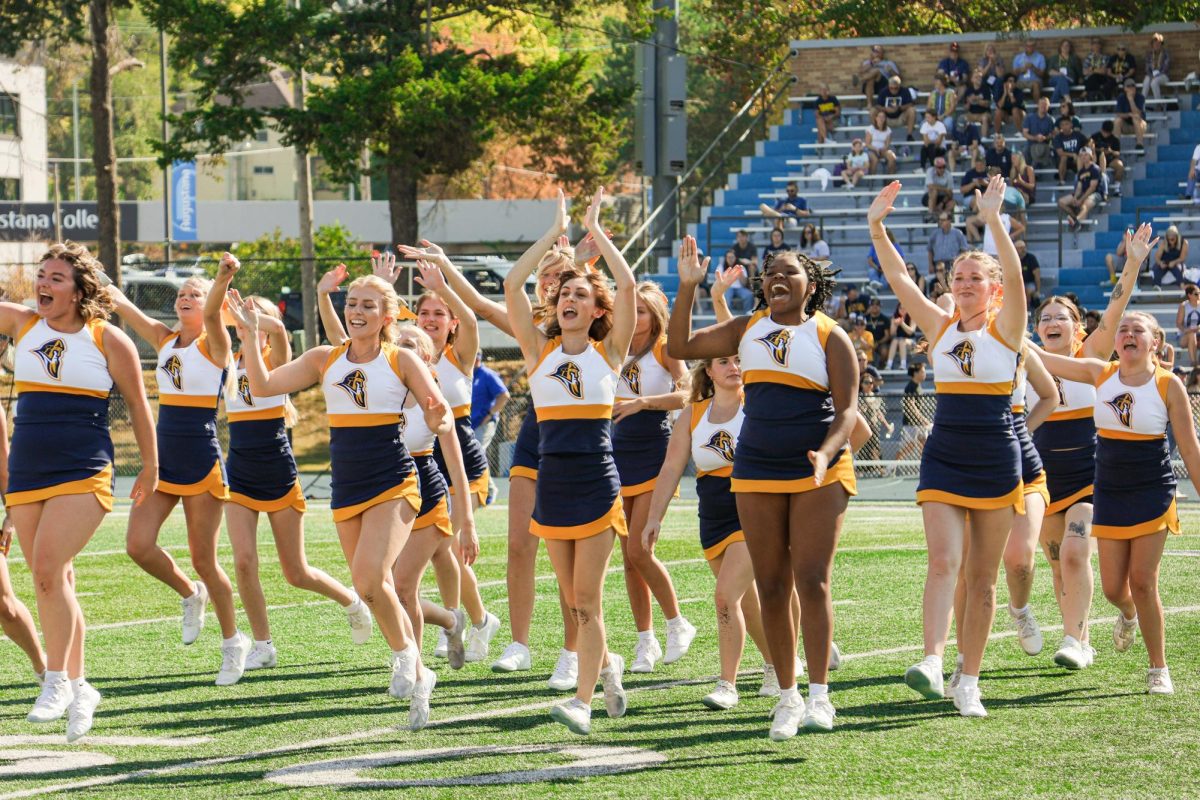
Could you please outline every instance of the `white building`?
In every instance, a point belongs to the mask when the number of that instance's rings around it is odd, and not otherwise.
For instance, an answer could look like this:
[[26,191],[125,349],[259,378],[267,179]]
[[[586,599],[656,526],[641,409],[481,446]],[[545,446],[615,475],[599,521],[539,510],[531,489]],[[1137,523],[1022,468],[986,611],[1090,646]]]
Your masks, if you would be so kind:
[[[10,202],[43,203],[50,201],[47,157],[46,76],[44,66],[26,65],[6,59],[0,59],[0,208]],[[0,263],[32,262],[40,255],[45,245],[18,241],[26,238],[18,225],[10,225],[9,213],[0,211]]]

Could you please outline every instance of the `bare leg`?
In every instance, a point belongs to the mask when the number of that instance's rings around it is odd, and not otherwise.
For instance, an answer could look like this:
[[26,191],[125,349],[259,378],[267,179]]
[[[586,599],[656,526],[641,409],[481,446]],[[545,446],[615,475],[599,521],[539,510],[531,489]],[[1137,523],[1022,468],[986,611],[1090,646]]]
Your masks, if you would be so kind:
[[[1088,621],[1094,590],[1094,579],[1091,560],[1091,531],[1092,505],[1087,503],[1071,506],[1063,516],[1064,531],[1062,535],[1060,555],[1061,560],[1062,590],[1060,597],[1060,607],[1063,613],[1064,633],[1082,642],[1089,641]],[[1127,608],[1132,616],[1132,600]]]
[[[1130,588],[1138,613],[1140,628],[1147,648],[1151,668],[1162,668],[1166,666],[1165,651],[1165,619],[1158,588],[1159,566],[1167,535],[1166,529],[1157,533],[1138,537],[1128,541],[1128,571]],[[1101,548],[1109,544],[1108,540],[1101,540]]]
[[260,568],[257,550],[257,532],[258,512],[234,503],[228,503],[225,508],[226,528],[232,547],[238,594],[241,600],[243,609],[249,621],[253,637],[256,641],[266,641],[271,639],[266,600],[260,581]]
[[805,655],[808,666],[810,684],[828,684],[828,667],[832,650],[834,618],[831,591],[831,575],[834,556],[849,496],[841,484],[834,484],[812,491],[790,496],[790,517],[791,563],[802,613],[800,620]]
[[293,508],[286,508],[268,514],[283,576],[291,586],[327,597],[345,608],[353,604],[356,598],[350,589],[320,569],[312,566],[307,562],[304,540],[303,515]]
[[969,533],[971,542],[966,562],[967,600],[963,623],[964,640],[958,644],[964,658],[963,675],[978,676],[995,613],[995,582],[1014,515],[1011,507],[986,511],[972,510]]
[[1041,494],[1029,493],[1025,495],[1025,514],[1015,516],[1003,556],[1008,589],[1010,608],[1021,609],[1027,607],[1032,592],[1034,576],[1034,562],[1041,525],[1046,505]]
[[767,643],[781,688],[789,689],[795,686],[796,629],[791,606],[795,579],[791,564],[788,530],[790,520],[788,495],[760,493],[737,493],[736,498],[738,511],[746,536],[746,543],[753,567]]
[[583,703],[590,704],[601,669],[607,662],[606,634],[602,611],[603,584],[612,550],[614,533],[611,528],[599,534],[580,540],[547,540],[547,549],[568,603],[577,619],[579,628],[578,655],[578,681],[575,697]]
[[[452,628],[455,623],[454,613],[421,601],[419,594],[421,580],[433,554],[443,543],[446,537],[432,525],[412,532],[392,568],[395,590],[401,605],[407,613],[413,632],[413,637],[419,648],[422,641],[424,619],[429,616],[431,622],[445,628]],[[432,612],[426,616],[426,608]]]
[[343,549],[347,556],[355,589],[359,596],[370,608],[383,636],[393,651],[405,650],[412,641],[412,627],[407,615],[403,613],[390,576],[390,570],[407,541],[416,512],[407,501],[398,499],[386,502],[369,508],[357,517],[336,524]]
[[28,609],[14,593],[8,569],[6,557],[0,556],[0,627],[6,636],[21,648],[29,659],[32,667],[36,673],[43,673],[46,669],[46,661],[32,616]]
[[229,639],[237,633],[236,616],[232,585],[219,563],[217,556],[217,542],[219,538],[224,501],[206,493],[182,498],[192,565],[198,576],[205,584],[221,629],[223,638]]
[[753,567],[744,542],[731,544],[718,559],[709,562],[717,576],[715,600],[718,629],[720,678],[735,684],[743,652],[747,629],[742,602],[748,589],[753,586]]
[[130,512],[126,541],[127,555],[146,572],[171,587],[182,598],[191,597],[195,592],[195,585],[179,568],[174,560],[157,542],[162,526],[179,500],[178,496],[155,491],[139,505],[133,507]]
[[[934,655],[941,657],[944,652],[954,596],[954,586],[963,558],[966,513],[964,509],[942,503],[926,502],[921,505],[928,551],[928,561],[923,600],[924,652],[926,656]],[[959,648],[961,653],[963,643],[960,639]]]

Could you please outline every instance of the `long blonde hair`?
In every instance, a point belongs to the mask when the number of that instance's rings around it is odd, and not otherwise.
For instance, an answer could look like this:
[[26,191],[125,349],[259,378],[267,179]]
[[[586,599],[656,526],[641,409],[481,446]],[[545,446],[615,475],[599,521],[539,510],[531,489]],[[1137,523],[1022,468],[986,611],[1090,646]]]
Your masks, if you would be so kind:
[[382,325],[379,336],[381,342],[394,343],[395,332],[393,324],[400,319],[401,311],[401,302],[392,284],[375,275],[365,275],[357,278],[350,283],[347,289],[347,294],[357,288],[364,287],[376,290],[382,295],[383,309],[383,316],[392,318],[392,323]]
[[664,292],[658,284],[650,281],[641,281],[635,287],[637,298],[643,302],[649,312],[651,319],[650,328],[646,342],[640,351],[635,354],[631,354],[631,360],[636,361],[654,348],[665,332],[669,317],[669,302]]
[[[250,295],[244,299],[253,304],[258,313],[282,321],[282,314],[277,305],[261,295]],[[289,395],[285,395],[283,408],[285,427],[290,428],[294,427],[298,421],[298,412]],[[255,341],[252,346],[257,346],[259,342]],[[243,347],[250,343],[242,342]],[[235,371],[231,370],[231,374]]]

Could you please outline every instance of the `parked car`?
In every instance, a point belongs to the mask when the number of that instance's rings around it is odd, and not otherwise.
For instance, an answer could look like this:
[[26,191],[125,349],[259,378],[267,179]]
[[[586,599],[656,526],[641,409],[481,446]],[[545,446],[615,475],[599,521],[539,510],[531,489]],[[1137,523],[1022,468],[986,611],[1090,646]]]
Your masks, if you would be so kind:
[[[185,283],[186,277],[175,275],[159,275],[131,270],[125,270],[122,275],[122,289],[131,302],[152,318],[174,328],[178,320],[174,307],[179,288]],[[139,337],[134,337],[142,361],[157,359],[157,354],[153,347]]]

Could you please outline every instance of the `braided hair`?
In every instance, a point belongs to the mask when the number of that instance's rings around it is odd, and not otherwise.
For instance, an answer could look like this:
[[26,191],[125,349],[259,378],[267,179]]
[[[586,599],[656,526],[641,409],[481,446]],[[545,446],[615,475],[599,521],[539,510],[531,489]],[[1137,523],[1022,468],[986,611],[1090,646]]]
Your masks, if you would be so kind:
[[756,303],[756,310],[768,308],[768,304],[763,288],[762,277],[776,261],[792,260],[805,272],[812,289],[804,308],[805,313],[810,315],[824,308],[826,303],[835,295],[837,283],[834,277],[840,273],[841,269],[831,269],[831,262],[815,260],[801,253],[793,251],[778,251],[765,254],[761,274],[753,280]]

